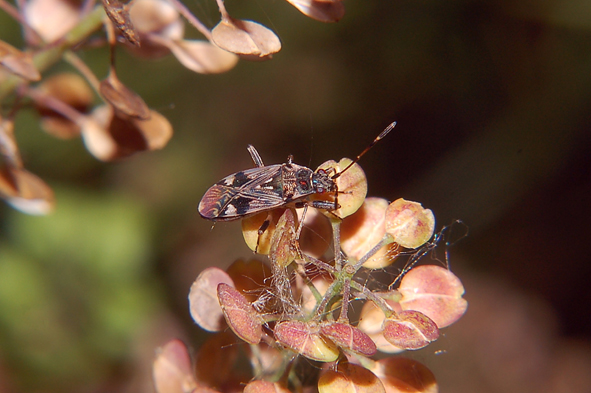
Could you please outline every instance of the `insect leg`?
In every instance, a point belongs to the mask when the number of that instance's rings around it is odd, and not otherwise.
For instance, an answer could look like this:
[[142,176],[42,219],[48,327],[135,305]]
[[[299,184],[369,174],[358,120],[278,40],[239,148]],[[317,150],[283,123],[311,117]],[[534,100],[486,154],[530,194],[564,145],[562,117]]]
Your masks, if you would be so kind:
[[330,211],[336,210],[341,207],[339,206],[335,197],[335,202],[325,201],[318,201],[320,200],[310,201],[308,204],[317,209],[320,209]]
[[[308,207],[308,204],[304,204],[303,209],[302,215],[296,232],[296,236],[295,237],[296,241],[299,241],[300,235],[303,228],[303,225],[307,211]],[[299,246],[298,244],[298,248],[299,250]]]
[[255,148],[255,147],[249,144],[247,147],[248,152],[249,152],[254,163],[256,167],[262,167],[265,165],[264,164],[260,155],[256,149]]
[[261,237],[268,228],[271,222],[271,213],[268,213],[266,218],[257,231],[258,233],[257,243],[255,249],[255,253],[257,253],[258,252],[259,244]]

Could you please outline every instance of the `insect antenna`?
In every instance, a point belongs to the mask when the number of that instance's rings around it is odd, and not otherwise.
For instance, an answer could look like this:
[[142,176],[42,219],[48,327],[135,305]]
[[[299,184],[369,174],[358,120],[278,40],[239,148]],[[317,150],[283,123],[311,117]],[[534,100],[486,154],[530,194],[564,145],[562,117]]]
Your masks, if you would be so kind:
[[393,122],[385,128],[359,155],[342,171],[332,176],[333,180],[337,178],[345,172],[356,163],[360,160],[360,158],[372,148],[376,143],[382,139],[396,126],[397,122]]

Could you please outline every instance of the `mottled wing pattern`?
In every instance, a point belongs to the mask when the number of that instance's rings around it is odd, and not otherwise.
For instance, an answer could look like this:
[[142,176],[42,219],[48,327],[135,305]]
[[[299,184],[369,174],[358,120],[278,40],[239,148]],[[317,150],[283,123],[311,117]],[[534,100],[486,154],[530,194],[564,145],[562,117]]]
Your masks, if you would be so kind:
[[205,218],[216,221],[227,221],[239,219],[251,214],[270,209],[283,204],[281,185],[281,165],[277,164],[238,172],[223,179],[207,190],[199,205],[199,212]]

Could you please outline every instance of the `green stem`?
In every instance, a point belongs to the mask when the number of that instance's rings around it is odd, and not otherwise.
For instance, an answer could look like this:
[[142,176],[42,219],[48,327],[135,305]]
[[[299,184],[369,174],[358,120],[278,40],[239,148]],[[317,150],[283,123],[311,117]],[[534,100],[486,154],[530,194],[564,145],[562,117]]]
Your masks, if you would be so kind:
[[[87,15],[57,44],[51,44],[37,53],[33,56],[33,62],[38,71],[42,73],[61,59],[64,52],[69,49],[79,44],[87,38],[94,32],[101,27],[104,14],[103,6],[96,6],[92,12]],[[19,84],[23,83],[23,79],[14,75],[10,75],[4,82],[0,84],[0,100],[2,100],[16,89]]]
[[371,301],[382,310],[387,318],[397,313],[393,310],[390,306],[383,298],[377,295],[363,285],[360,284],[352,280],[350,284],[352,289],[354,289],[364,294],[367,299]]

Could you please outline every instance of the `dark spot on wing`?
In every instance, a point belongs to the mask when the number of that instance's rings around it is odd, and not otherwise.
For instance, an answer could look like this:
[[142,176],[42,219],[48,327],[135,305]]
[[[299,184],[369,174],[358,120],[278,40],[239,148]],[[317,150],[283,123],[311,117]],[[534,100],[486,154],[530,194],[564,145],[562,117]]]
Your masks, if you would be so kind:
[[238,197],[233,200],[229,203],[232,205],[236,208],[236,214],[241,216],[247,214],[249,211],[250,203],[249,199],[240,197]]
[[235,176],[234,180],[232,184],[233,187],[237,187],[238,188],[242,186],[252,179],[249,178],[249,177],[244,174],[244,172],[238,172],[233,176]]
[[219,185],[234,188],[239,188],[241,187],[249,181],[252,180],[243,172],[238,172],[234,174],[223,179],[216,184]]

